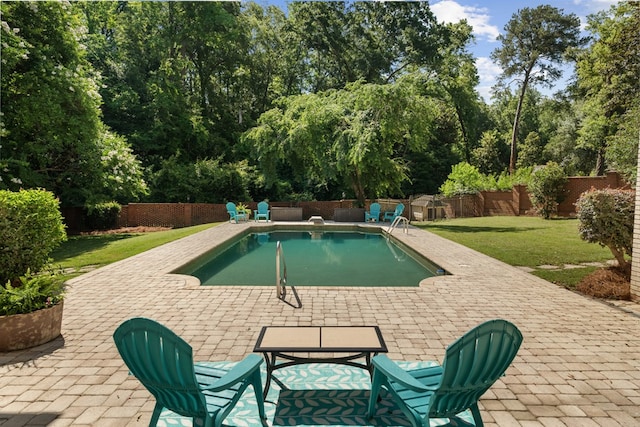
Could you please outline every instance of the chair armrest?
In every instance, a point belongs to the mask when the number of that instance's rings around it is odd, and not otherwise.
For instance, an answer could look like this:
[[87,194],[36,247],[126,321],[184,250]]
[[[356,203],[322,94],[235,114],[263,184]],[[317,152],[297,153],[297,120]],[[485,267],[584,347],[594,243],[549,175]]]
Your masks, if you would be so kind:
[[263,361],[261,357],[255,354],[251,354],[238,363],[228,372],[214,383],[202,388],[204,390],[218,391],[227,389],[231,386],[245,379],[257,369],[259,368]]
[[401,368],[394,362],[385,355],[377,355],[371,360],[375,370],[376,369],[381,372],[388,378],[415,392],[424,392],[436,390],[437,388],[426,386]]

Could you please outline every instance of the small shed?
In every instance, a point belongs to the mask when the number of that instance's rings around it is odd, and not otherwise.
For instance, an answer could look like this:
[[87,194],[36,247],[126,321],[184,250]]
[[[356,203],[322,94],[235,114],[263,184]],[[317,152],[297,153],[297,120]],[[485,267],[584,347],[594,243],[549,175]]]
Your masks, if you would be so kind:
[[437,195],[423,195],[414,199],[411,203],[413,218],[418,221],[432,221],[438,219],[445,219],[445,205]]

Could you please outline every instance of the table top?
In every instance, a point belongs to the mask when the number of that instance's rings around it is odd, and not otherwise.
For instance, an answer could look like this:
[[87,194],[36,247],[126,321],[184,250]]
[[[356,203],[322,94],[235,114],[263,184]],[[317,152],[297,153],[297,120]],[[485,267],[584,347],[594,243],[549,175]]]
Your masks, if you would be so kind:
[[387,348],[378,326],[280,326],[264,326],[261,330],[253,352],[388,352]]

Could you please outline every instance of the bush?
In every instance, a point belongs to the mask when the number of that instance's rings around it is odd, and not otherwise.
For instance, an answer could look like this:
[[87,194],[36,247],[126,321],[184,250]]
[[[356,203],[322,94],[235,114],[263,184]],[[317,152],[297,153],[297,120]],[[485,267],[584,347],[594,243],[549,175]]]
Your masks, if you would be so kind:
[[440,191],[447,197],[466,194],[475,194],[484,189],[483,183],[484,178],[481,172],[475,167],[466,162],[462,162],[452,166],[452,171],[448,176],[444,184],[440,187]]
[[59,202],[52,193],[42,190],[23,190],[15,192],[0,189],[0,285],[10,281],[17,283],[19,277],[25,275],[29,270],[36,272],[41,270],[48,262],[51,251],[67,238],[59,206]]
[[566,195],[566,189],[567,177],[561,166],[554,162],[550,162],[543,166],[537,169],[532,173],[528,188],[531,198],[532,203],[537,212],[545,219],[549,219],[553,214],[557,213],[558,204],[563,201]]
[[10,280],[2,287],[0,287],[0,316],[29,313],[41,309],[48,308],[61,302],[64,296],[64,276],[58,275],[53,272],[44,273],[35,275],[28,270],[25,275],[20,276],[17,286],[13,287]]
[[87,226],[92,230],[105,230],[114,228],[117,226],[118,220],[121,210],[121,205],[116,202],[104,202],[86,206],[87,216]]
[[603,247],[608,247],[618,262],[619,266],[625,271],[628,267],[628,263],[624,255],[632,255],[635,200],[635,192],[630,190],[607,189],[601,190],[593,189],[582,194],[576,203],[580,238],[592,243],[598,243]]

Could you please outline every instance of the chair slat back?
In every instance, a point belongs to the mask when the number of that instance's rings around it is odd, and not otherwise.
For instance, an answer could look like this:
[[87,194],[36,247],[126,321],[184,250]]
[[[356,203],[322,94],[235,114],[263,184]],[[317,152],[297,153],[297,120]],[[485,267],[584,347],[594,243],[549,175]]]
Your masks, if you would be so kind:
[[269,207],[268,203],[263,201],[264,202],[260,202],[257,204],[257,208],[258,214],[267,214],[269,209]]
[[443,375],[438,391],[432,395],[431,401],[430,417],[450,417],[468,408],[482,396],[505,372],[515,357],[523,339],[522,335],[516,326],[506,320],[496,319],[481,324],[472,329],[450,345],[447,349],[443,365]]
[[394,214],[395,217],[402,215],[402,214],[404,210],[404,204],[400,203],[396,206]]
[[229,214],[237,215],[237,210],[236,206],[233,202],[229,202],[226,204],[226,208]]
[[121,324],[114,333],[114,341],[123,360],[131,372],[155,397],[159,404],[183,416],[206,416],[204,396],[200,392],[195,375],[191,346],[173,332],[164,326],[150,319],[142,318],[132,318]]

